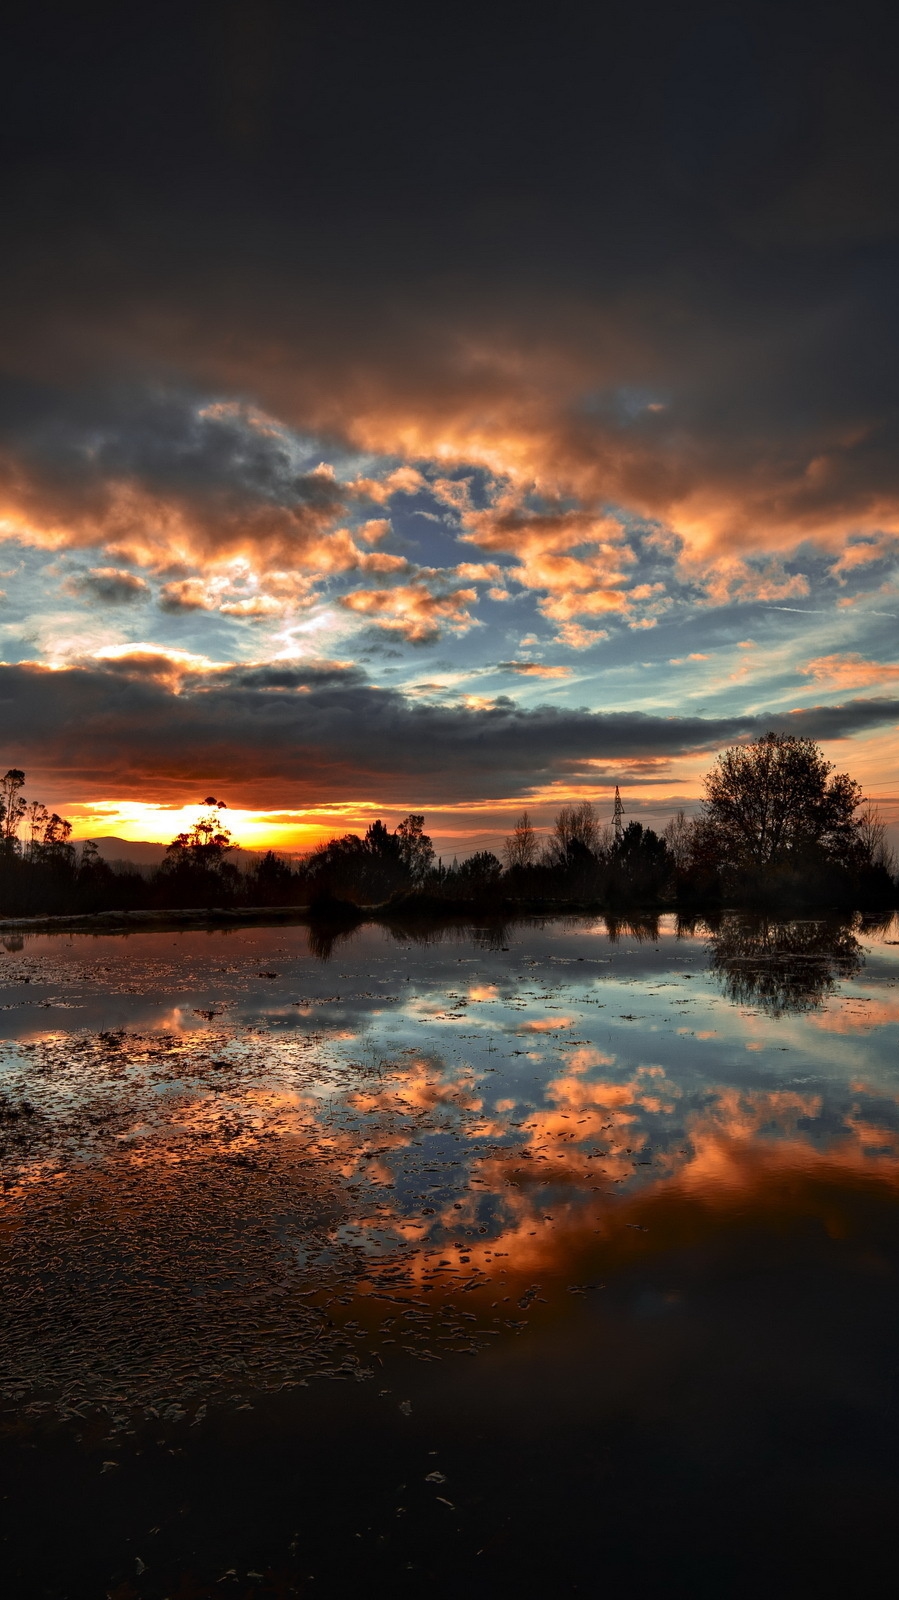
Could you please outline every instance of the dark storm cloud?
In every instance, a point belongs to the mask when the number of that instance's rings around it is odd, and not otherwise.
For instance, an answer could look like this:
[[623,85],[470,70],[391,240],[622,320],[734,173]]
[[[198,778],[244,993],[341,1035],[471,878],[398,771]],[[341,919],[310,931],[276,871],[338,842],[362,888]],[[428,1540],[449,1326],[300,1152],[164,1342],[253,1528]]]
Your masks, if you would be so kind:
[[755,720],[759,725],[763,722],[774,731],[820,740],[845,738],[876,728],[899,724],[899,699],[883,697],[867,699],[855,699],[838,706],[817,706]]
[[[895,377],[899,111],[892,77],[896,24],[886,7],[736,5],[576,8],[523,23],[519,9],[462,10],[428,35],[416,10],[310,6],[242,1],[219,8],[104,8],[76,21],[65,7],[15,15],[2,117],[6,176],[2,333],[8,369],[67,384],[138,376],[192,381],[368,446],[486,460],[675,522],[695,550],[785,546],[807,535],[837,541],[847,527],[899,526],[899,427]],[[267,445],[222,493],[227,526],[230,493],[266,501]],[[245,536],[293,547],[280,510],[273,533],[265,516]],[[177,505],[195,490],[177,472],[168,491]]]
[[131,545],[148,559],[162,560],[178,547],[200,559],[237,553],[249,546],[269,562],[299,560],[346,505],[347,495],[329,472],[299,470],[283,434],[242,404],[206,405],[198,395],[149,383],[69,390],[8,378],[0,381],[0,494],[48,543]]
[[596,762],[657,762],[684,753],[706,751],[779,725],[811,736],[842,737],[899,720],[899,700],[856,701],[839,708],[813,708],[798,717],[667,718],[637,713],[601,713],[544,706],[525,711],[505,697],[479,709],[409,704],[398,692],[365,683],[358,672],[328,663],[319,668],[237,668],[205,674],[156,656],[54,671],[28,665],[0,668],[0,709],[8,760],[70,795],[104,792],[148,800],[169,798],[200,782],[228,785],[230,803],[256,807],[311,804],[370,795],[430,803],[515,795],[558,778],[597,780]]

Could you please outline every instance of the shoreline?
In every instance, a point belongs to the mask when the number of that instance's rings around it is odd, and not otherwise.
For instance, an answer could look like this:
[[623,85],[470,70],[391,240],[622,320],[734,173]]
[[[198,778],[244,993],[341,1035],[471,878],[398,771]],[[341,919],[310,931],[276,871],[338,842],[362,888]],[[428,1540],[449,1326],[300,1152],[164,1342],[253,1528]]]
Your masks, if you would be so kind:
[[611,905],[592,902],[544,901],[488,903],[478,901],[413,904],[356,905],[338,901],[323,905],[143,909],[70,914],[48,914],[26,917],[0,917],[0,932],[93,932],[289,924],[325,926],[348,931],[366,924],[399,924],[445,922],[487,918],[504,923],[515,919],[599,916],[625,921],[672,915],[700,919],[734,913],[786,920],[854,915],[892,916],[898,908],[788,903],[778,906],[751,904],[679,905],[669,902],[652,905]]

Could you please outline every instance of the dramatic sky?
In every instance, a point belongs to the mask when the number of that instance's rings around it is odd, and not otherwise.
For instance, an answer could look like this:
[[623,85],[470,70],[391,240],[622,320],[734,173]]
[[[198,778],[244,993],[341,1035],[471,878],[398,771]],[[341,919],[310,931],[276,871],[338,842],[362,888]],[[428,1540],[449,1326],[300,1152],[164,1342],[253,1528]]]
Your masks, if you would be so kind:
[[899,315],[899,113],[896,19],[883,4],[406,7],[241,0],[154,6],[130,3],[19,7],[4,36],[0,282],[0,761],[27,769],[28,792],[76,820],[76,833],[168,839],[183,807],[214,791],[229,802],[241,838],[301,849],[322,833],[422,809],[444,849],[498,839],[524,804],[545,822],[567,796],[593,796],[606,816],[616,782],[632,814],[658,817],[699,792],[699,777],[722,744],[774,728],[810,733],[888,809],[899,792]]

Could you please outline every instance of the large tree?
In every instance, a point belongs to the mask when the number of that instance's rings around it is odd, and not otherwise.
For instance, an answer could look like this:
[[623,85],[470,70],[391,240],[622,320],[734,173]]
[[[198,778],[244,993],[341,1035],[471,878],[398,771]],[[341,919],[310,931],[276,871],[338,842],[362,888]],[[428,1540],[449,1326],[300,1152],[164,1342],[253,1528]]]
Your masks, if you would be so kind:
[[740,869],[760,870],[825,861],[850,864],[859,853],[859,820],[856,814],[863,798],[859,785],[845,773],[836,773],[814,740],[771,732],[750,744],[732,747],[721,754],[704,781],[705,801],[695,832],[698,853]]

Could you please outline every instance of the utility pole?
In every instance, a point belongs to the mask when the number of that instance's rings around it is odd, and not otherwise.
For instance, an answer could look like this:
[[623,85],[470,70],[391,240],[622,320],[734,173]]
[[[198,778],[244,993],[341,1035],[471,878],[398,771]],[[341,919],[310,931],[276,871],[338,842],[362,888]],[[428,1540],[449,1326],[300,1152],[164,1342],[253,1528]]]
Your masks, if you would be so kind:
[[624,812],[620,794],[619,788],[616,784],[613,820],[613,832],[616,845],[621,843],[623,832],[623,818]]

